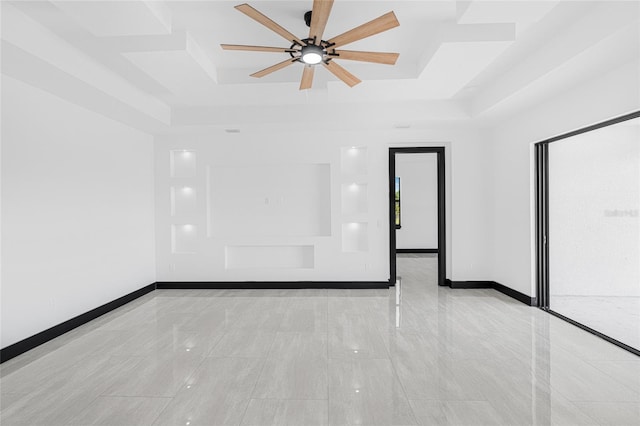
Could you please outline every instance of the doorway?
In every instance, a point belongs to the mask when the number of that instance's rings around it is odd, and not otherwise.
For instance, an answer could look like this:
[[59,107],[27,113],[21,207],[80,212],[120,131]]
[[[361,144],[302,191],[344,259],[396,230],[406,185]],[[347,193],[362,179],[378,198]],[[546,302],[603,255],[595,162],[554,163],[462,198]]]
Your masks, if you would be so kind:
[[638,111],[543,141],[536,144],[536,192],[537,220],[536,255],[539,307],[544,310],[635,354],[640,356],[640,226],[638,222],[640,203],[640,112]]
[[[438,257],[438,286],[446,286],[446,242],[445,201],[445,147],[414,147],[412,148],[389,148],[389,201],[390,263],[390,285],[395,285],[397,278],[397,265],[396,254],[402,250],[397,248],[398,239],[397,237],[398,225],[401,229],[402,223],[402,177],[397,175],[396,162],[399,154],[435,154],[436,160],[437,190],[437,230],[437,247],[426,247],[422,249],[426,253],[435,253]],[[424,221],[429,221],[429,217],[424,217]],[[401,191],[395,191],[398,186]]]

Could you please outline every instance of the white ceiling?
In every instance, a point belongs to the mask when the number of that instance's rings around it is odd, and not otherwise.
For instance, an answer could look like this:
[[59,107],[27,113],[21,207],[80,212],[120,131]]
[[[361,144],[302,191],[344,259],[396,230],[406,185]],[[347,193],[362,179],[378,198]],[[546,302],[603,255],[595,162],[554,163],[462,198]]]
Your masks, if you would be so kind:
[[[128,101],[123,94],[113,95],[136,111],[159,122],[156,127],[147,121],[139,127],[159,133],[169,125],[225,125],[259,121],[276,111],[286,117],[303,106],[318,113],[329,110],[353,115],[353,109],[378,107],[391,122],[421,120],[421,115],[406,112],[448,111],[448,119],[498,116],[533,103],[616,65],[638,59],[640,48],[639,1],[633,0],[620,2],[439,0],[403,1],[335,1],[324,38],[329,38],[393,10],[401,26],[346,46],[350,50],[400,52],[396,66],[346,61],[339,63],[364,81],[351,89],[323,69],[317,69],[312,90],[298,91],[303,65],[296,64],[258,80],[248,75],[288,58],[288,54],[221,50],[220,43],[289,47],[287,41],[233,8],[241,1],[3,1],[3,45],[16,61],[27,61],[25,55],[32,55],[85,82],[97,78],[86,69],[66,69],[70,62],[58,63],[20,36],[30,24],[53,34],[120,79],[149,100]],[[309,33],[302,16],[312,5],[312,0],[282,1],[253,0],[248,3],[303,39]],[[22,76],[20,65],[2,65],[5,73]],[[96,81],[93,85],[107,94],[115,85]],[[38,76],[31,72],[30,83],[38,82]],[[442,113],[425,118],[442,119]],[[41,66],[44,84],[46,68]]]

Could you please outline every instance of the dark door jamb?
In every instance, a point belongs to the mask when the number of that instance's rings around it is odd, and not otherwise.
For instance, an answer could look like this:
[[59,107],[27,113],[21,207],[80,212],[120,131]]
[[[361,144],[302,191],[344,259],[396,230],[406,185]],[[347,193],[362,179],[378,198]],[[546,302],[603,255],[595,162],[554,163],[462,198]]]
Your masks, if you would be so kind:
[[446,244],[445,175],[445,147],[414,147],[412,148],[389,148],[389,201],[390,261],[390,278],[389,282],[391,286],[395,285],[396,279],[396,240],[395,217],[395,153],[437,153],[438,219],[438,285],[443,286],[447,285],[446,272]]

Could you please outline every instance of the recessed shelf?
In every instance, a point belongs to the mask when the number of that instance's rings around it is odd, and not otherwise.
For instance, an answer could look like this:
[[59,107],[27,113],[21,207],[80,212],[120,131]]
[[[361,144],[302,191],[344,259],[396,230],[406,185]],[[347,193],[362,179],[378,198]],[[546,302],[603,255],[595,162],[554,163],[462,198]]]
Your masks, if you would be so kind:
[[341,170],[343,174],[358,175],[367,173],[367,147],[359,147],[353,146],[351,147],[343,147],[341,150]]
[[368,251],[368,224],[364,222],[351,222],[342,224],[342,252],[363,252]]
[[171,189],[171,212],[172,216],[191,216],[197,214],[196,189],[190,186],[173,186]]
[[368,208],[367,204],[368,198],[367,190],[368,188],[367,184],[351,182],[353,183],[346,183],[342,185],[341,195],[342,207],[342,212],[344,215],[357,214],[362,214],[367,212]]
[[178,178],[196,177],[196,155],[195,151],[185,149],[183,150],[172,150],[170,153],[170,167],[171,177]]
[[194,224],[173,224],[171,227],[171,239],[172,253],[176,254],[183,253],[196,253],[197,249],[197,230]]

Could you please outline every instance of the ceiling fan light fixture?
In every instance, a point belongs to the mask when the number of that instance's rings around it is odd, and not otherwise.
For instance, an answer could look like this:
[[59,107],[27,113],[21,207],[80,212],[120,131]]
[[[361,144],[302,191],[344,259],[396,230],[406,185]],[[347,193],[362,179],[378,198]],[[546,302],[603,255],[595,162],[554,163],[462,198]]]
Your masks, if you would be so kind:
[[308,45],[301,48],[301,61],[305,63],[305,64],[314,65],[322,62],[324,55],[324,50],[320,47],[316,45]]

